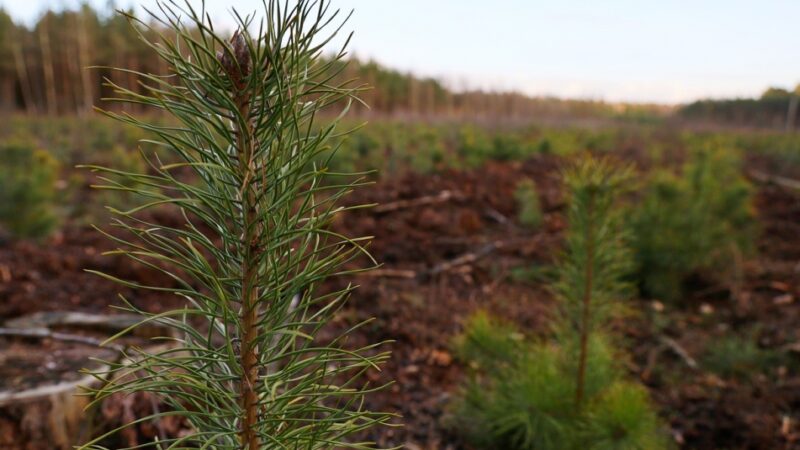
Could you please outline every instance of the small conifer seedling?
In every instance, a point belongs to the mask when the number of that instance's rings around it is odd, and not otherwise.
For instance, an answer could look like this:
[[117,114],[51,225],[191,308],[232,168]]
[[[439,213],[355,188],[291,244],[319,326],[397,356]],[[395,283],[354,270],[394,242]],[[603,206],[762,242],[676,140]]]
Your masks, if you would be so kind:
[[521,224],[527,227],[534,228],[541,227],[544,217],[535,183],[529,179],[524,179],[517,184],[514,194],[518,210],[518,217]]
[[561,314],[556,322],[553,342],[525,339],[515,328],[479,314],[471,319],[456,344],[460,357],[468,362],[475,370],[455,402],[452,421],[476,447],[535,450],[626,449],[659,450],[666,448],[666,441],[660,430],[660,422],[643,387],[626,380],[617,361],[622,356],[607,329],[609,321],[628,288],[622,278],[630,271],[632,256],[628,250],[618,198],[628,183],[628,171],[616,169],[605,161],[586,157],[565,175],[570,198],[569,219],[565,253],[559,268],[560,279],[554,287],[561,307]]
[[736,149],[713,142],[691,148],[690,156],[679,175],[663,170],[654,173],[643,190],[643,198],[630,219],[635,236],[632,242],[638,268],[638,278],[643,294],[665,301],[678,302],[683,298],[685,282],[692,275],[703,274],[705,278],[735,286],[742,255],[750,253],[755,249],[754,238],[758,235],[753,204],[753,188],[742,174],[740,157]]
[[58,222],[56,212],[56,180],[58,173],[58,163],[50,154],[27,143],[14,141],[0,145],[0,218],[0,228],[19,238],[42,238],[54,229]]
[[[156,420],[167,415],[179,416],[188,424],[189,432],[134,447],[168,449],[200,448],[222,450],[366,448],[370,443],[357,442],[357,433],[388,420],[388,415],[363,410],[365,394],[376,387],[363,384],[361,373],[374,369],[388,356],[374,345],[353,349],[345,345],[346,332],[323,342],[318,335],[353,288],[333,292],[318,289],[325,278],[349,273],[342,265],[363,253],[363,239],[351,239],[329,230],[332,219],[350,207],[337,206],[340,199],[362,181],[344,174],[330,174],[318,156],[331,153],[329,138],[336,135],[337,120],[321,125],[315,120],[320,112],[347,108],[356,89],[332,84],[335,62],[342,66],[343,50],[332,58],[319,58],[323,48],[340,28],[327,0],[265,0],[262,20],[232,14],[238,28],[229,39],[220,35],[201,5],[158,2],[160,11],[147,23],[128,15],[133,27],[170,69],[168,76],[136,73],[142,83],[134,90],[110,83],[118,94],[117,100],[150,106],[171,118],[153,123],[121,113],[106,112],[109,116],[153,134],[152,153],[142,152],[150,166],[146,174],[96,167],[107,183],[102,188],[134,193],[143,203],[130,210],[111,209],[117,231],[107,235],[120,245],[115,252],[167,275],[174,285],[146,285],[101,274],[126,286],[170,292],[185,299],[185,307],[151,315],[126,302],[127,308],[173,330],[173,345],[161,351],[130,350],[98,376],[104,383],[93,391],[97,403],[116,393],[149,392],[170,407],[136,422]],[[163,209],[179,218],[166,225],[154,220],[150,210]],[[116,430],[90,440],[81,449],[100,449]],[[155,43],[146,38],[160,36]]]
[[566,251],[560,267],[561,277],[555,288],[560,301],[562,315],[557,329],[558,339],[568,352],[576,355],[575,380],[575,402],[579,406],[583,403],[586,392],[586,373],[592,339],[603,339],[598,337],[625,293],[626,287],[622,280],[632,269],[632,256],[626,245],[627,239],[622,220],[622,211],[617,205],[619,193],[630,181],[629,171],[615,169],[604,160],[596,160],[588,157],[579,162],[565,177],[570,197],[570,203],[568,215],[569,229],[566,239]]

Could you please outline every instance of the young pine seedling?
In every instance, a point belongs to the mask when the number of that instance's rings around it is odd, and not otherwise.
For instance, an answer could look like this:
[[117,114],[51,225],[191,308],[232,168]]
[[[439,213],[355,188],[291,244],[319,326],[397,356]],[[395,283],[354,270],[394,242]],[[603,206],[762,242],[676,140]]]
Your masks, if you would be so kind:
[[605,339],[601,335],[629,288],[622,280],[632,269],[632,256],[626,244],[627,234],[623,226],[623,211],[618,204],[619,194],[631,183],[630,170],[616,169],[606,161],[587,157],[582,159],[564,176],[570,197],[568,215],[569,229],[566,236],[566,250],[560,266],[561,277],[554,287],[560,302],[561,314],[556,333],[561,346],[568,352],[575,355],[575,403],[580,408],[586,397],[587,366],[589,362],[592,341]]
[[642,200],[631,218],[631,225],[634,231],[633,245],[638,269],[637,276],[643,295],[668,302],[679,302],[684,298],[686,280],[694,276],[729,287],[735,298],[740,277],[742,255],[753,253],[758,232],[753,203],[753,188],[742,175],[741,158],[736,148],[714,140],[701,144],[693,144],[689,156],[679,175],[666,170],[655,171],[642,190]]
[[43,238],[58,225],[56,181],[58,174],[58,161],[46,151],[38,149],[28,143],[11,141],[0,145],[0,218],[0,235],[7,232],[17,238]]
[[[131,173],[93,166],[107,181],[103,188],[132,193],[142,199],[142,205],[126,211],[111,208],[118,231],[107,236],[120,244],[117,253],[168,276],[174,286],[146,285],[100,274],[130,287],[170,292],[185,299],[185,307],[151,315],[126,302],[126,308],[142,315],[144,322],[155,322],[174,330],[174,345],[162,351],[131,350],[97,377],[105,382],[93,392],[97,403],[114,394],[152,393],[171,408],[135,422],[152,421],[171,414],[185,419],[190,432],[135,448],[183,449],[188,448],[255,450],[278,448],[367,448],[369,443],[355,441],[355,434],[389,419],[388,415],[363,410],[364,396],[375,387],[364,385],[360,374],[374,369],[388,356],[373,345],[355,349],[345,347],[346,332],[322,343],[317,336],[354,287],[332,292],[318,289],[324,279],[349,273],[342,266],[364,252],[364,239],[350,239],[328,229],[333,217],[349,208],[336,205],[360,180],[340,174],[328,173],[319,155],[331,154],[327,139],[336,135],[337,120],[320,126],[315,120],[322,111],[345,110],[356,90],[331,84],[344,51],[323,60],[319,54],[341,28],[327,1],[298,0],[293,2],[265,0],[262,20],[233,13],[237,29],[228,40],[214,28],[201,3],[198,10],[188,3],[160,2],[149,24],[129,15],[132,26],[171,70],[168,76],[136,73],[141,82],[136,91],[111,83],[120,101],[143,104],[169,117],[154,123],[125,114],[106,112],[111,117],[151,133],[156,138],[147,142],[158,150],[146,157],[150,173]],[[148,212],[164,208],[180,218],[174,227],[156,222]],[[115,430],[86,442],[81,449],[99,449]],[[159,36],[154,43],[147,36]]]
[[517,184],[514,195],[517,205],[519,222],[526,227],[533,229],[540,228],[544,220],[544,216],[535,183],[529,179],[524,179]]
[[626,240],[618,199],[629,181],[628,171],[616,169],[605,161],[587,157],[576,164],[565,176],[570,198],[565,254],[559,267],[560,278],[554,287],[561,307],[552,342],[524,339],[516,329],[479,314],[470,320],[456,343],[458,354],[476,370],[457,397],[453,410],[453,423],[474,446],[481,448],[552,450],[620,450],[627,449],[660,450],[667,448],[666,440],[660,430],[660,422],[654,411],[644,388],[625,379],[616,360],[620,355],[607,329],[609,321],[628,288],[622,278],[630,272],[632,258],[625,244]]

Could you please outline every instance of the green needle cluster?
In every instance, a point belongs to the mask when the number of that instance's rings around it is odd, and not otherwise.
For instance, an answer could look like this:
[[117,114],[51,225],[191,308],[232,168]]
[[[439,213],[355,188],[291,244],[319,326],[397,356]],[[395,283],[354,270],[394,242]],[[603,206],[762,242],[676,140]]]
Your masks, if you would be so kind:
[[[105,112],[156,137],[142,142],[153,152],[141,151],[149,167],[145,174],[92,166],[106,183],[100,188],[128,192],[140,199],[141,205],[125,211],[111,208],[115,230],[104,233],[119,245],[115,252],[167,276],[171,285],[147,285],[99,273],[129,287],[169,292],[186,300],[182,308],[151,315],[126,301],[126,308],[173,331],[162,351],[133,348],[96,375],[103,383],[92,392],[99,403],[116,393],[152,392],[170,409],[136,421],[143,422],[174,414],[183,418],[191,429],[188,433],[135,447],[169,449],[369,448],[371,443],[356,441],[364,429],[389,421],[389,415],[364,410],[364,396],[376,387],[366,385],[362,373],[376,369],[387,356],[377,344],[351,349],[345,342],[350,329],[322,342],[317,333],[330,321],[354,286],[335,291],[319,289],[325,278],[353,273],[351,261],[365,253],[366,238],[351,239],[332,231],[329,226],[336,215],[360,206],[340,207],[340,199],[364,181],[357,175],[328,172],[326,163],[335,152],[328,139],[342,135],[336,127],[359,88],[333,84],[333,65],[345,57],[344,48],[332,58],[320,58],[322,52],[344,23],[326,1],[300,0],[296,1],[264,0],[261,19],[232,12],[237,29],[230,38],[216,31],[204,8],[162,0],[148,23],[128,15],[133,28],[170,70],[168,75],[135,73],[142,83],[134,88],[110,83],[118,95],[112,101],[136,103],[166,114],[171,120],[148,121],[123,113]],[[116,429],[84,444],[81,449],[100,449]],[[154,219],[156,209],[181,219],[168,226]],[[324,125],[315,120],[324,109],[327,117],[338,107],[342,114]],[[153,42],[145,37],[160,36]]]

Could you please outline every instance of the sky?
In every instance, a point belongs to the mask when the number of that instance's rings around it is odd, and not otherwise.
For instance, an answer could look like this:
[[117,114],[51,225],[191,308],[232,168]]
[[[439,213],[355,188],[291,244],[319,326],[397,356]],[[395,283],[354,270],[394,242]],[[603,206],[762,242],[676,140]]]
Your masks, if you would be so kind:
[[[770,86],[793,88],[800,80],[800,36],[796,22],[800,17],[800,0],[549,0],[333,0],[334,6],[353,14],[345,29],[354,31],[350,49],[357,57],[373,59],[390,67],[440,79],[455,89],[517,90],[527,94],[627,102],[683,103],[701,98],[754,97]],[[0,5],[17,18],[31,23],[48,7],[62,8],[78,3],[73,0],[0,0]],[[260,11],[261,0],[206,0],[207,8],[223,23],[232,24],[229,11],[232,4],[241,12]],[[117,0],[118,7],[152,5],[155,0]],[[107,6],[107,0],[89,0],[98,7]]]

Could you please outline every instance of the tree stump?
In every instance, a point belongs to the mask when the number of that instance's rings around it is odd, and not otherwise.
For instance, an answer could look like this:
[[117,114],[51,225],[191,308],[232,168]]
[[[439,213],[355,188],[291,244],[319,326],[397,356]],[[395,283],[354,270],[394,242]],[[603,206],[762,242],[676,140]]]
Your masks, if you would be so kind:
[[[102,364],[92,360],[117,360],[121,347],[100,347],[100,343],[109,336],[140,321],[140,316],[120,315],[111,316],[76,313],[39,313],[10,321],[0,326],[0,450],[69,450],[91,433],[92,409],[85,409],[91,399],[82,392],[81,386],[97,386],[98,380],[81,372],[81,369],[102,369]],[[125,338],[120,344],[146,345],[146,338],[159,333],[155,325],[136,332],[141,335]]]

